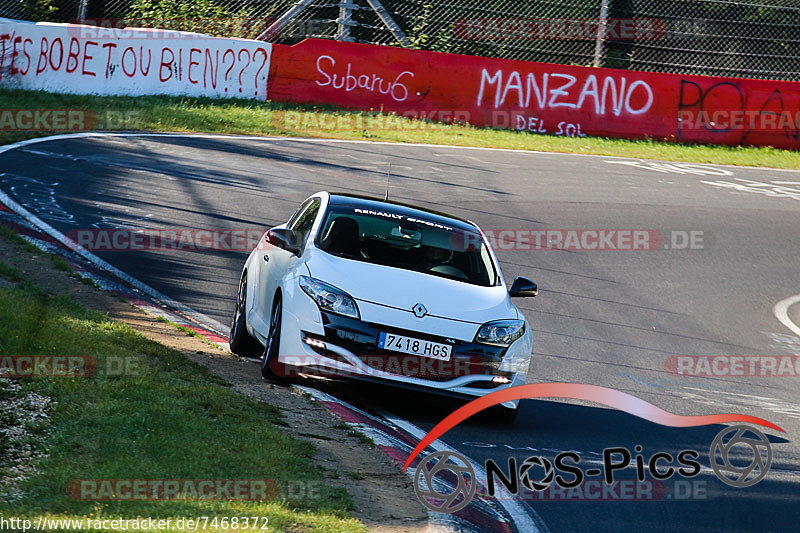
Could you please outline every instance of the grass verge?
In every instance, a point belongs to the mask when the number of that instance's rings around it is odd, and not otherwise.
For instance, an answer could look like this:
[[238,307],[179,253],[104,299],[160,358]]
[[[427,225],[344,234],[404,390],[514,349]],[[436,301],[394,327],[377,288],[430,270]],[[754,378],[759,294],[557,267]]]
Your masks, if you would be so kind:
[[[222,100],[159,96],[139,97],[107,97],[64,95],[16,90],[0,90],[0,109],[89,109],[99,117],[98,129],[170,132],[195,132],[289,136],[420,143],[591,154],[690,162],[800,169],[800,152],[766,147],[737,147],[683,144],[650,140],[630,140],[593,137],[571,138],[511,131],[440,124],[370,113],[352,112],[314,106],[299,106],[249,100]],[[0,131],[0,144],[57,133]]]
[[[97,360],[98,373],[90,377],[41,377],[20,379],[16,395],[33,393],[52,400],[47,423],[28,424],[24,441],[38,452],[37,472],[21,483],[22,500],[0,502],[0,516],[37,520],[40,516],[62,519],[129,519],[138,517],[169,518],[174,525],[179,518],[214,517],[267,517],[270,530],[363,531],[364,527],[347,514],[351,503],[345,491],[324,485],[325,471],[312,463],[313,446],[280,432],[281,419],[277,409],[232,392],[225,383],[178,352],[145,338],[125,325],[111,321],[102,313],[85,310],[71,297],[50,295],[25,281],[19,272],[0,262],[0,276],[18,285],[0,284],[0,355],[89,355]],[[79,501],[66,494],[70,481],[82,479],[197,479],[275,480],[281,488],[281,497],[266,501],[231,501],[191,500],[151,501]],[[75,528],[50,526],[50,531],[69,531]],[[0,385],[0,400],[11,394]],[[208,523],[198,531],[221,529]],[[297,486],[314,487],[314,491],[298,491]],[[0,439],[0,450],[12,444]],[[167,531],[185,530],[172,526]]]

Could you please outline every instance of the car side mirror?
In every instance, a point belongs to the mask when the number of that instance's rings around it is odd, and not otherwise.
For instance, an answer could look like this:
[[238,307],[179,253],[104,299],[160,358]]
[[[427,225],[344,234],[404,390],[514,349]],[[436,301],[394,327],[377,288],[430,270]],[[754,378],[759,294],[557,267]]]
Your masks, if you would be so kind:
[[516,277],[513,282],[509,292],[510,297],[534,297],[538,295],[538,288],[536,283],[524,277]]
[[285,250],[295,255],[299,256],[301,251],[297,236],[294,231],[287,229],[270,229],[267,233],[267,242],[275,246]]

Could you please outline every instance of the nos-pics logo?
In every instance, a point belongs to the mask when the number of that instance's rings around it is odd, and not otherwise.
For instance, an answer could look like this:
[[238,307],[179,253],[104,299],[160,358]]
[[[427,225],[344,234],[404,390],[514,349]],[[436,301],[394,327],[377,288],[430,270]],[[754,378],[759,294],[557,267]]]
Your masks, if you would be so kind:
[[468,460],[461,454],[449,451],[441,451],[430,454],[418,464],[415,474],[414,486],[419,501],[428,508],[436,512],[451,513],[461,510],[469,504],[477,489],[477,482],[474,469]]
[[[709,450],[710,464],[714,472],[723,483],[736,487],[748,487],[760,482],[771,468],[772,452],[769,440],[762,432],[746,424],[757,425],[784,432],[782,428],[762,418],[741,414],[680,415],[669,412],[627,393],[596,385],[569,383],[535,383],[502,389],[476,399],[457,409],[431,429],[410,453],[403,466],[405,472],[425,449],[451,429],[472,416],[496,405],[524,399],[547,398],[560,398],[586,401],[610,407],[664,426],[675,427],[696,427],[730,423],[740,423],[724,429],[716,435]],[[465,508],[477,490],[476,472],[470,461],[462,455],[451,451],[440,451],[427,456],[417,464],[415,475],[415,490],[420,501],[432,511],[451,513]],[[553,466],[563,471],[565,462],[557,457],[554,464],[544,457],[532,457],[522,463],[520,472],[515,468],[505,476],[509,481],[507,487],[517,487],[520,480],[526,488],[539,492],[550,486],[554,481],[562,486],[575,483],[555,474]],[[594,468],[584,471],[577,467],[581,457],[571,452],[563,452],[559,455],[569,455],[574,463],[565,470],[575,476],[575,481],[603,473],[607,483],[613,481],[613,471],[629,467],[632,455],[626,448],[604,449],[603,469]],[[695,461],[700,455],[696,450],[684,450],[678,456],[678,462],[687,467],[676,471],[684,477],[692,477],[700,473],[700,465]],[[667,452],[657,452],[650,457],[648,468],[652,477],[662,480],[671,477],[676,470],[670,466],[662,472],[657,471],[659,461],[673,462],[674,458]],[[636,456],[637,479],[644,478],[644,457]],[[624,456],[624,462],[613,461],[608,456],[614,453]],[[542,479],[533,479],[533,470],[545,470]],[[487,459],[486,472],[489,464],[497,466],[491,459]],[[749,458],[749,464],[744,464],[745,455]],[[510,469],[514,461],[509,460]]]
[[[743,425],[739,425],[723,429],[713,440],[709,453],[712,468],[719,479],[728,485],[741,488],[754,485],[762,480],[770,469],[772,462],[772,451],[770,443],[767,437],[757,429]],[[734,464],[730,453],[734,447],[740,449],[749,447],[752,455],[749,465],[744,466]]]
[[[772,465],[772,450],[768,438],[757,429],[743,424],[725,428],[716,435],[709,449],[709,456],[712,469],[720,480],[727,485],[740,488],[752,486],[763,480]],[[428,455],[418,465],[415,473],[414,486],[419,501],[429,509],[441,513],[455,513],[469,504],[477,489],[476,473],[471,463],[465,456],[453,451],[440,451]],[[560,479],[549,459],[539,456],[532,456],[521,463],[519,471],[508,474],[519,480],[523,486],[532,491],[542,491],[548,489],[554,481],[560,485]],[[533,470],[544,471],[540,479],[535,478]],[[686,477],[699,474],[699,464],[694,473]],[[622,466],[614,464],[614,469]],[[570,483],[567,489],[576,483]]]

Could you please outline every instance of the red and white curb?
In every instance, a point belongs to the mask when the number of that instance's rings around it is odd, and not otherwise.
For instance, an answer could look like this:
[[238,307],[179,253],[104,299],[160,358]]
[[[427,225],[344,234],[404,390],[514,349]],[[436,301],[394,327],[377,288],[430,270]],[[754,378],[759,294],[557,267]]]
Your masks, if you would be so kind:
[[228,338],[224,336],[225,326],[174,300],[114,267],[70,240],[63,234],[28,211],[0,190],[0,223],[13,230],[27,241],[46,253],[60,255],[81,276],[92,281],[101,288],[125,299],[133,305],[150,314],[187,328],[202,336],[207,340],[227,346]]
[[[480,479],[480,473],[484,471],[479,465],[470,459],[477,476],[478,489],[470,504],[461,510],[451,514],[437,513],[429,510],[429,521],[433,530],[473,532],[487,532],[510,533],[516,531],[521,533],[548,532],[547,526],[530,508],[524,508],[519,501],[502,501],[484,498],[485,491],[485,479]],[[407,421],[382,412],[379,417],[370,414],[342,400],[314,388],[299,386],[300,390],[307,393],[354,429],[368,437],[399,466],[402,466],[425,432]],[[429,446],[429,453],[446,450],[455,451],[441,441],[437,440]],[[445,477],[437,478],[435,480],[452,489],[452,481]],[[413,479],[419,458],[412,463],[407,472]]]

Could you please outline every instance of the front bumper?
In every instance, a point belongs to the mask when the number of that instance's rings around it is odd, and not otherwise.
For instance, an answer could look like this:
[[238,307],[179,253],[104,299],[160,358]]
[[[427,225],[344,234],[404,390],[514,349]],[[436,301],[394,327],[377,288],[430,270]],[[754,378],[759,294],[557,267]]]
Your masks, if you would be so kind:
[[[337,378],[347,378],[391,383],[398,386],[466,398],[477,397],[505,388],[525,383],[530,355],[530,331],[507,348],[486,345],[417,332],[323,312],[312,321],[303,321],[295,316],[289,322],[299,326],[284,329],[279,360],[290,374],[305,374]],[[378,337],[382,331],[452,345],[452,354],[448,362],[379,348]],[[504,406],[514,408],[518,402],[506,402]]]

